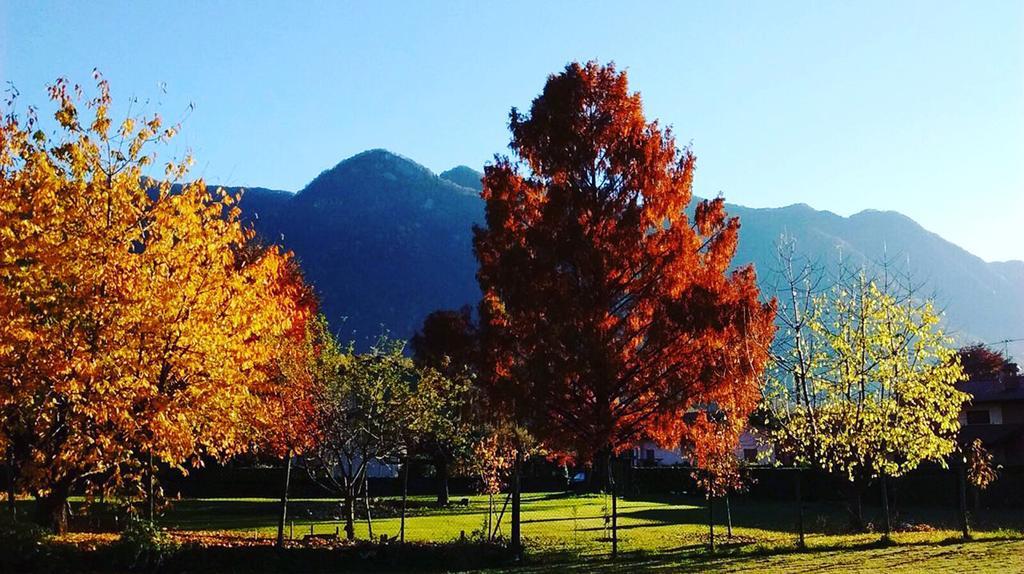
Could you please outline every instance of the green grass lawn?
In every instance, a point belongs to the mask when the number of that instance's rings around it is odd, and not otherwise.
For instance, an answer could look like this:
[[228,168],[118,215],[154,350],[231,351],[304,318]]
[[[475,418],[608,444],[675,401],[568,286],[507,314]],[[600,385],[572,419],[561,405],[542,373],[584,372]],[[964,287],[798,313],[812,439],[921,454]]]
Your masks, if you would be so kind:
[[[805,514],[807,551],[796,551],[796,510],[791,503],[738,499],[731,502],[733,538],[726,537],[724,505],[716,505],[716,539],[720,550],[712,557],[707,552],[708,530],[706,501],[691,497],[664,497],[648,500],[619,500],[619,549],[623,556],[613,564],[606,559],[611,547],[607,516],[611,499],[602,495],[569,495],[558,493],[530,493],[523,495],[522,532],[528,551],[527,563],[516,568],[520,571],[565,570],[591,571],[670,570],[710,570],[728,572],[783,571],[877,571],[908,572],[929,569],[940,571],[1024,572],[1024,511],[988,509],[978,513],[975,542],[959,544],[954,508],[900,508],[893,523],[918,525],[918,531],[894,533],[892,546],[878,545],[879,534],[846,534],[846,518],[840,504],[807,504]],[[203,499],[178,501],[162,516],[161,524],[171,529],[233,531],[256,537],[272,537],[276,531],[277,501],[266,499]],[[406,528],[407,541],[448,542],[484,529],[488,515],[488,497],[474,496],[465,504],[443,509],[435,508],[428,497],[410,497]],[[289,506],[296,539],[309,532],[330,533],[343,529],[336,501],[296,500]],[[394,514],[395,500],[382,501],[373,525],[374,535],[397,536],[400,522]],[[368,537],[366,520],[357,523],[357,537]],[[508,536],[507,510],[499,531]],[[496,516],[505,500],[503,496],[494,500]]]

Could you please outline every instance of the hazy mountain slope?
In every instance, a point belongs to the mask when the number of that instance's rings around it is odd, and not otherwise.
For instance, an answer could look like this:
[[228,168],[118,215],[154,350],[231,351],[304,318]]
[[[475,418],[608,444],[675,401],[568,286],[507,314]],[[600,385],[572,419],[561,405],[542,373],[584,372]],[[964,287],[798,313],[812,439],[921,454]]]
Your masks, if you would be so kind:
[[438,174],[440,177],[464,187],[474,190],[478,192],[483,189],[481,179],[483,174],[465,165],[461,165]]
[[846,218],[800,205],[774,209],[755,209],[730,204],[729,213],[739,216],[742,224],[737,261],[754,261],[763,283],[770,283],[775,242],[784,233],[796,239],[798,249],[821,261],[837,261],[841,254],[844,260],[871,265],[885,258],[909,271],[914,280],[923,286],[922,293],[933,295],[946,312],[947,325],[968,339],[978,339],[990,342],[1024,335],[1024,262],[988,263],[925,229],[911,219],[899,213],[867,210]]
[[[475,303],[480,295],[475,280],[476,263],[472,253],[471,226],[482,221],[483,205],[478,196],[481,174],[463,165],[437,175],[407,158],[382,150],[370,150],[348,159],[321,174],[298,194],[252,189],[243,197],[242,210],[263,235],[294,250],[321,297],[326,314],[338,331],[365,346],[386,326],[396,336],[409,337],[427,313],[435,309]],[[821,261],[836,261],[840,254],[848,261],[876,261],[885,256],[908,265],[914,276],[946,306],[948,323],[970,338],[993,341],[1024,336],[1024,261],[988,263],[926,230],[907,217],[895,212],[865,211],[847,218],[801,204],[762,210],[729,204],[729,212],[740,217],[742,226],[736,264],[754,262],[764,285],[771,283],[777,240],[784,233],[794,237],[800,250]]]

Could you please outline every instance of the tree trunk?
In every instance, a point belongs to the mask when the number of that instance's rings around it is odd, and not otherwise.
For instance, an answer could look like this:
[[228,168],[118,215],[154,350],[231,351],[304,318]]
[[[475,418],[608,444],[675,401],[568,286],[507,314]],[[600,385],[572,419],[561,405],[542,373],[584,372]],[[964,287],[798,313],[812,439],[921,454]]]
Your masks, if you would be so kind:
[[796,501],[798,509],[798,533],[799,537],[798,544],[799,548],[805,548],[805,531],[804,508],[802,493],[802,470],[798,469],[796,472]]
[[435,459],[435,465],[437,485],[437,504],[440,506],[446,506],[450,503],[449,488],[449,464],[447,459],[443,456],[437,456]]
[[715,545],[714,522],[714,498],[709,494],[707,501],[708,516],[709,536],[709,546],[710,552],[714,553],[716,549]]
[[515,457],[512,480],[512,499],[510,544],[514,555],[518,558],[522,557],[521,529],[521,478],[522,456],[520,449],[517,448]]
[[855,482],[849,482],[848,486],[847,509],[851,527],[854,531],[861,532],[865,531],[865,523],[863,514],[861,490],[860,485]]
[[960,525],[963,539],[966,540],[971,539],[969,517],[967,504],[966,487],[967,482],[966,479],[965,464],[962,462],[957,465],[957,484]]
[[15,466],[13,451],[9,449],[6,468],[7,480],[7,501],[9,516],[12,522],[16,520],[17,516],[16,505]]
[[488,495],[488,510],[485,525],[486,523],[486,539],[489,543],[492,536],[493,528],[492,521],[494,505],[493,498],[493,493],[489,492]]
[[591,463],[591,471],[588,477],[588,491],[594,493],[610,493],[610,450],[600,449],[594,456]]
[[407,457],[403,465],[403,472],[402,493],[401,504],[400,527],[400,543],[404,544],[405,540],[405,527],[406,517],[407,499],[409,470],[409,461]]
[[612,536],[612,551],[611,555],[612,559],[616,559],[618,552],[617,508],[617,492],[613,466],[614,462],[613,451],[610,447],[606,458],[608,473],[608,488],[611,494],[612,505],[611,512]]
[[511,491],[505,498],[502,508],[494,522],[492,536],[492,540],[498,535],[503,517],[508,507],[511,496]]
[[155,514],[155,498],[154,475],[154,462],[152,448],[150,448],[148,454],[147,477],[147,518],[151,526],[154,522]]
[[354,521],[355,523],[355,501],[357,493],[355,485],[350,483],[346,485],[344,506],[345,526],[346,539],[350,541],[355,540]]
[[276,543],[279,548],[284,546],[284,530],[287,519],[287,512],[291,471],[292,467],[292,454],[289,449],[286,459],[286,464],[284,486],[281,499],[281,504]]
[[732,526],[731,509],[730,498],[727,493],[725,496],[725,505],[727,517],[727,538],[731,539],[733,535]]
[[37,499],[37,505],[38,519],[41,524],[48,524],[55,534],[65,534],[68,530],[68,503],[70,495],[70,485],[66,482],[54,486],[47,495]]
[[883,472],[880,477],[880,486],[882,506],[883,516],[883,535],[882,540],[887,541],[890,539],[891,529],[891,522],[889,504],[889,500],[886,474]]
[[364,476],[364,487],[363,491],[364,495],[364,503],[366,511],[366,517],[368,529],[368,536],[371,541],[374,541],[373,527],[371,511],[371,506],[369,490],[369,477],[367,472]]

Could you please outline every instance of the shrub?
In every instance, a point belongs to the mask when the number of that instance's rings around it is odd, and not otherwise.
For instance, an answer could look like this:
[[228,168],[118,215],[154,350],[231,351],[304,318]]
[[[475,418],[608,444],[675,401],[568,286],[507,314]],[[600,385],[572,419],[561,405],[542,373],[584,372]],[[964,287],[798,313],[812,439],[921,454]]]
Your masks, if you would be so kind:
[[130,520],[122,533],[120,539],[114,546],[114,550],[119,562],[132,569],[156,569],[173,554],[177,551],[178,545],[163,531],[148,521],[140,520]]
[[5,514],[0,520],[0,571],[21,571],[36,563],[46,550],[44,543],[46,531],[34,523],[13,520]]

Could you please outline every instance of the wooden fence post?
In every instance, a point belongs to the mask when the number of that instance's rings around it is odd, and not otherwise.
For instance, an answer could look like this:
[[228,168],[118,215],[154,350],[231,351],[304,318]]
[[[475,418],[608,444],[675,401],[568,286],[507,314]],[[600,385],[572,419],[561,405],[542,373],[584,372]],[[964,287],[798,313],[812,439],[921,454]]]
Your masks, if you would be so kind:
[[522,559],[521,524],[521,476],[522,458],[521,449],[517,447],[514,464],[512,482],[512,498],[511,521],[511,548],[516,559]]

